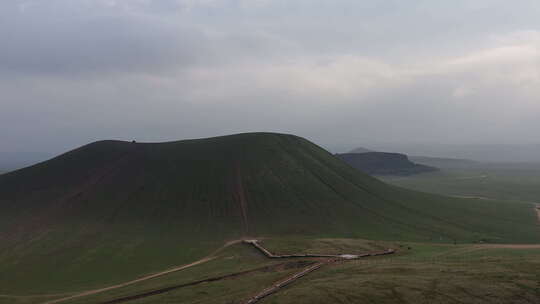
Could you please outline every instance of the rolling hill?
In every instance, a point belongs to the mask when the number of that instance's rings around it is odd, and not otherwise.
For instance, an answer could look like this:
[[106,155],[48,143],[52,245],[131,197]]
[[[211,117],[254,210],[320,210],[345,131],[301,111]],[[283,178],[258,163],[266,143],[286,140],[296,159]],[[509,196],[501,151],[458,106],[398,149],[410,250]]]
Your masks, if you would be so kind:
[[100,141],[82,147],[45,162],[0,176],[0,273],[9,275],[0,276],[0,293],[49,293],[103,286],[201,258],[227,241],[245,236],[358,237],[370,239],[439,242],[510,242],[531,243],[540,241],[539,228],[530,204],[509,203],[449,198],[411,191],[388,185],[358,171],[311,142],[297,136],[271,133],[248,133],[213,138],[161,143],[137,143],[117,141]]
[[355,168],[365,173],[372,175],[410,175],[428,172],[433,172],[439,170],[436,168],[411,162],[406,155],[397,153],[375,152],[368,152],[364,153],[352,153],[336,154],[336,156]]

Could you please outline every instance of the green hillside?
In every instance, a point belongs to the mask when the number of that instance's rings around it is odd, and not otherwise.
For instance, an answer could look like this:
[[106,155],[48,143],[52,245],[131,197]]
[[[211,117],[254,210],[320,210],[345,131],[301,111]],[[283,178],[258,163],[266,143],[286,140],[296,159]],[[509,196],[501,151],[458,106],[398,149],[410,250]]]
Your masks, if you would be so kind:
[[527,243],[540,242],[539,226],[531,205],[448,198],[406,190],[388,185],[359,172],[321,148],[297,136],[267,133],[251,133],[205,139],[150,144],[113,141],[101,141],[80,148],[43,163],[0,176],[0,274],[0,294],[49,293],[82,290],[106,285],[192,261],[205,255],[222,245],[224,241],[246,236],[300,235],[310,237],[360,237],[370,239],[445,242],[510,242]]

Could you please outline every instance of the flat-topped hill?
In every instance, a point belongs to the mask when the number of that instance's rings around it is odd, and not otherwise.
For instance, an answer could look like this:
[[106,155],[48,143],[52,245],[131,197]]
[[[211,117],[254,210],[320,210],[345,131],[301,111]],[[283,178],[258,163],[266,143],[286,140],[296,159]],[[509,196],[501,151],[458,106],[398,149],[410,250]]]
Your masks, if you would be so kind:
[[0,279],[0,293],[16,293],[14,282],[27,282],[26,286],[36,286],[35,291],[55,292],[53,287],[60,284],[67,289],[70,277],[83,278],[88,286],[100,286],[200,258],[221,245],[224,241],[249,236],[300,235],[318,237],[358,237],[372,239],[459,242],[540,242],[536,217],[530,205],[448,198],[410,191],[388,185],[360,172],[313,143],[297,136],[271,133],[248,133],[213,138],[161,143],[137,143],[117,141],[101,141],[87,145],[31,167],[0,175],[0,273],[11,273]]
[[364,153],[353,153],[337,154],[336,156],[343,160],[353,167],[365,173],[372,175],[410,175],[428,172],[433,172],[438,170],[437,168],[429,166],[413,163],[409,159],[406,155],[398,153],[376,152],[366,152]]

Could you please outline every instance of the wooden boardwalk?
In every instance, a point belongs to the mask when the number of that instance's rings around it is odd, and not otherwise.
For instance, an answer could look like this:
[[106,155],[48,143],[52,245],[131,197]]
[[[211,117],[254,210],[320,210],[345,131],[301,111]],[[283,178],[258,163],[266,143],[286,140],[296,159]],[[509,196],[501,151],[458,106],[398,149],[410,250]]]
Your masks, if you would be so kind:
[[368,253],[358,255],[352,254],[331,255],[319,254],[303,254],[281,255],[275,255],[259,244],[259,240],[244,240],[243,242],[253,246],[268,258],[274,259],[291,258],[325,258],[325,260],[316,262],[316,263],[305,268],[303,270],[275,283],[271,286],[265,289],[253,296],[243,303],[246,304],[253,304],[270,295],[277,292],[282,288],[288,285],[312,272],[317,270],[326,265],[339,261],[353,260],[368,257],[392,254],[395,253],[395,249],[388,249],[384,251]]
[[320,268],[324,265],[334,261],[326,261],[324,262],[318,262],[314,264],[291,276],[284,279],[265,289],[251,298],[244,303],[247,304],[251,304],[255,303],[268,296],[276,292],[280,289],[290,284],[296,280]]

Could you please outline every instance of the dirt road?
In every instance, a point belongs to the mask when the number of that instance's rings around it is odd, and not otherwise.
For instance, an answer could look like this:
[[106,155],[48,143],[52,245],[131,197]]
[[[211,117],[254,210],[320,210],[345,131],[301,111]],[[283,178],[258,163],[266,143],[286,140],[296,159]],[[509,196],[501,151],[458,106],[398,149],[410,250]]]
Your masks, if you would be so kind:
[[245,191],[243,185],[242,177],[239,163],[236,163],[236,182],[234,196],[237,201],[239,205],[242,220],[242,224],[244,236],[249,234],[249,229],[247,211],[247,203]]
[[[473,247],[478,248],[498,248],[519,249],[540,249],[540,244],[483,244],[479,245],[476,245]],[[540,222],[540,204],[535,204],[534,207],[538,217],[538,221]]]
[[66,297],[58,299],[45,302],[42,304],[52,304],[64,302],[73,299],[91,295],[123,287],[144,281],[179,271],[213,260],[216,256],[215,255],[225,248],[238,243],[243,240],[234,240],[228,242],[208,256],[192,263],[176,267],[157,273],[149,275],[133,280],[119,284],[106,287],[98,289],[91,290],[79,293]]
[[[259,244],[259,240],[250,239],[242,240],[237,240],[229,241],[206,257],[188,264],[165,270],[160,272],[122,283],[102,288],[71,294],[62,294],[32,295],[33,296],[0,295],[0,297],[22,298],[41,297],[51,297],[65,295],[65,297],[44,302],[41,304],[52,304],[61,303],[70,300],[100,293],[127,286],[189,268],[212,260],[216,258],[218,253],[229,246],[243,242],[252,246],[264,254],[267,258],[274,259],[296,257],[313,258],[317,257],[326,259],[317,261],[316,263],[291,276],[284,279],[263,290],[243,303],[254,303],[269,295],[274,293],[298,279],[314,271],[327,264],[340,260],[356,259],[365,257],[390,254],[395,252],[392,248],[382,252],[370,253],[358,255],[313,255],[307,254],[277,255],[269,251]],[[540,249],[540,244],[477,244],[468,248],[468,250],[474,250],[494,248],[525,249]],[[540,205],[536,205],[535,208],[540,220]],[[231,274],[223,277],[233,277],[238,274]],[[130,299],[121,299],[124,300],[132,300]]]
[[[475,245],[474,248],[484,249],[487,248],[497,248],[518,249],[540,249],[540,244],[481,244],[479,245]],[[534,208],[537,214],[538,220],[540,223],[540,204],[536,204],[535,203]]]
[[475,245],[476,248],[483,248],[481,249],[488,248],[500,248],[519,249],[540,249],[540,244],[483,244],[479,245]]

